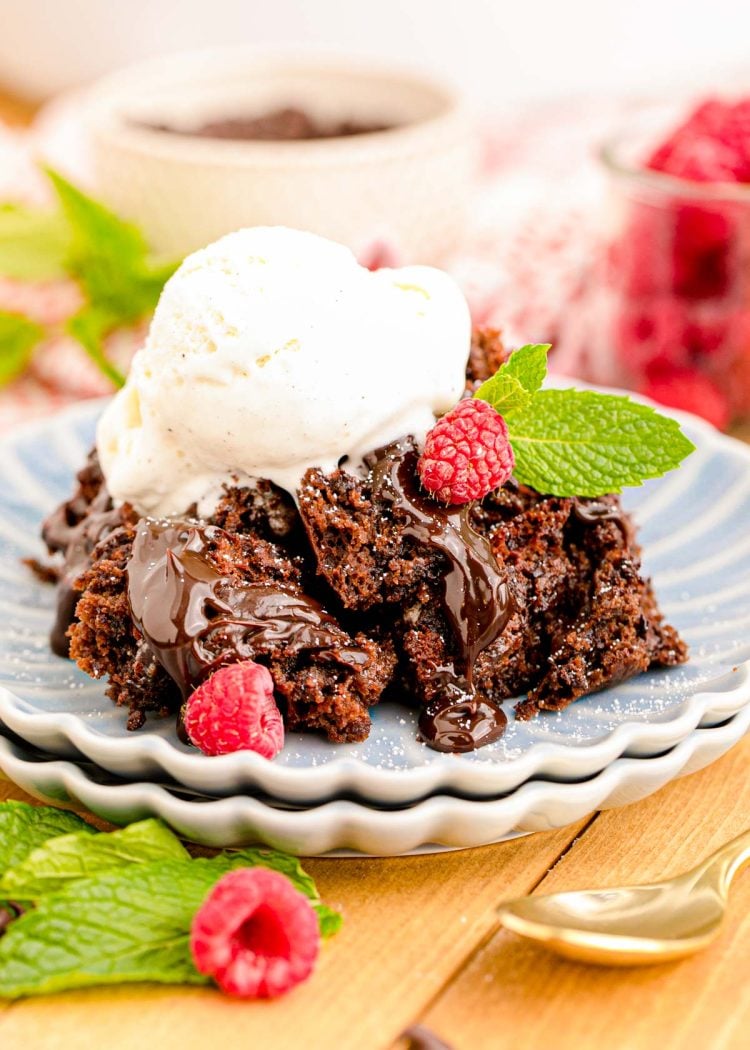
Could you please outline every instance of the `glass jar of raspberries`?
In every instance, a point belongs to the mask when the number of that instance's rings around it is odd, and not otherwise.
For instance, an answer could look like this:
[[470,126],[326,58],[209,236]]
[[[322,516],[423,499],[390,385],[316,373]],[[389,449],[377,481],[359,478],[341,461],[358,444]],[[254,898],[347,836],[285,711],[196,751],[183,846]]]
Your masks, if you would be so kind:
[[[654,113],[601,150],[609,188],[603,242],[577,316],[574,307],[564,331],[562,353],[586,379],[632,388],[662,403],[698,413],[722,429],[750,416],[750,99],[737,102],[707,101],[675,124],[654,131]],[[576,326],[579,332],[572,358],[570,340]]]

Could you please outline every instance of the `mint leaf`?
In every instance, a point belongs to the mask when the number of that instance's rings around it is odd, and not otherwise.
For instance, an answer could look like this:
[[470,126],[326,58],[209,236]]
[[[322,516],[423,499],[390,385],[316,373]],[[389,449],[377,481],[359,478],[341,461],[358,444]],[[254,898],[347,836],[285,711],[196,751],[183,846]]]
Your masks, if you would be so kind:
[[149,256],[145,240],[136,226],[121,219],[102,204],[83,193],[57,172],[47,168],[47,174],[55,190],[69,230],[69,249],[65,268],[80,282],[88,302],[67,324],[67,331],[77,339],[102,372],[118,387],[123,385],[125,379],[107,358],[104,346],[105,337],[116,328],[133,324],[154,310],[166,281],[178,267],[176,263],[158,262]]
[[0,205],[0,273],[17,280],[42,281],[57,279],[65,276],[65,262],[70,249],[70,235],[68,225],[59,213],[40,211],[13,204]]
[[531,400],[532,394],[525,390],[518,378],[503,369],[507,367],[504,365],[489,379],[484,382],[475,393],[473,397],[486,401],[500,414],[505,416],[514,411],[527,406]]
[[118,326],[118,318],[106,309],[89,305],[83,307],[76,315],[68,320],[65,328],[81,345],[103,374],[118,388],[124,385],[126,377],[107,359],[104,343],[105,336]]
[[646,479],[660,476],[677,466],[695,447],[682,433],[676,421],[658,414],[652,408],[632,401],[627,397],[566,389],[538,391],[528,406],[513,414],[507,422],[516,462],[515,476],[521,482],[550,495],[594,497],[621,491],[624,486],[638,486]]
[[18,314],[0,312],[0,386],[8,383],[24,371],[32,355],[34,349],[44,336],[44,331],[39,325]]
[[497,372],[480,386],[474,396],[489,403],[500,414],[504,416],[528,407],[535,392],[539,390],[546,375],[547,367],[547,354],[550,348],[549,344],[528,344],[516,350]]
[[132,864],[165,859],[190,860],[189,855],[175,835],[158,820],[148,819],[111,833],[93,835],[84,833],[67,834],[49,840],[35,849],[20,863],[7,870],[0,880],[0,895],[12,900],[31,901],[62,888],[72,880],[86,878]]
[[229,864],[226,870],[232,870],[237,867],[253,867],[260,866],[283,873],[300,892],[313,901],[319,901],[320,899],[314,880],[303,869],[298,858],[275,850],[260,848],[248,848],[235,851],[225,851],[213,858],[212,861],[219,864]]
[[21,864],[32,851],[50,839],[70,833],[96,835],[96,830],[75,814],[68,811],[16,801],[0,802],[0,873]]
[[322,937],[327,938],[334,935],[341,928],[343,921],[342,916],[322,903],[314,880],[305,872],[297,858],[277,851],[264,849],[247,849],[234,852],[226,851],[209,860],[222,874],[235,868],[261,866],[283,873],[301,893],[308,897],[317,913]]
[[313,906],[317,913],[319,922],[321,937],[325,940],[339,932],[343,924],[343,918],[341,914],[323,904]]
[[46,173],[53,187],[70,230],[71,240],[69,261],[85,270],[85,264],[94,257],[109,262],[117,261],[123,269],[129,269],[138,264],[146,254],[147,248],[144,238],[136,226],[122,220],[102,204],[84,193],[57,172],[48,168]]
[[206,984],[209,980],[196,971],[189,950],[189,934],[192,918],[218,877],[215,866],[208,860],[199,859],[187,862],[172,860],[132,866],[117,872],[72,882],[64,891],[43,897],[38,907],[15,920],[0,941],[0,998],[43,994],[79,987],[127,982],[153,981],[160,983]]
[[551,347],[550,344],[527,344],[514,351],[506,363],[501,367],[499,371],[516,378],[527,392],[534,393],[540,389],[547,373],[547,355]]
[[90,305],[108,317],[112,327],[137,321],[155,307],[164,283],[176,268],[176,264],[156,263],[149,257],[146,242],[136,226],[121,219],[102,204],[83,193],[55,171],[47,168],[47,174],[54,188],[70,228],[71,240],[68,268],[80,281],[88,297]]
[[[81,286],[86,302],[80,313],[66,323],[66,330],[79,341],[97,367],[118,387],[125,379],[108,359],[105,350],[105,339],[114,329],[138,322],[153,311],[165,283],[177,267],[177,263],[156,260],[149,253],[145,239],[137,226],[121,219],[104,205],[81,191],[53,169],[45,169],[58,199],[59,207],[55,212],[39,212],[14,204],[0,206],[0,273],[22,280],[46,280],[69,275]],[[45,335],[42,329],[19,317],[14,324],[24,323],[23,331],[7,330],[9,322],[0,323],[0,385],[20,374],[28,363],[34,346]]]

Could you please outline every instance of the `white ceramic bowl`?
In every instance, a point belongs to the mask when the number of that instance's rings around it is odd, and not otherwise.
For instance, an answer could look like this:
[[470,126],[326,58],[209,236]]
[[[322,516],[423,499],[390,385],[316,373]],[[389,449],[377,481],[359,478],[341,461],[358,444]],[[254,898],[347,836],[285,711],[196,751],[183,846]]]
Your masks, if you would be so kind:
[[[472,127],[455,91],[425,75],[328,56],[241,47],[217,49],[162,58],[126,69],[92,86],[86,113],[98,192],[113,208],[141,224],[156,250],[179,257],[241,226],[281,224],[310,230],[347,244],[357,253],[382,240],[408,262],[437,262],[459,238],[474,156]],[[256,115],[289,105],[301,107],[317,119],[389,125],[384,131],[320,140],[280,142],[213,139],[143,127],[144,122],[187,128],[215,119]]]

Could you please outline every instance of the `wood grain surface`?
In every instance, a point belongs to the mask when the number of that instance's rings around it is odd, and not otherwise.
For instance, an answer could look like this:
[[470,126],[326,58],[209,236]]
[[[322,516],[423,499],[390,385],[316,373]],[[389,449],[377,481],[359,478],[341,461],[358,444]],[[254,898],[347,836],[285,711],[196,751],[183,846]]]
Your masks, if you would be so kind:
[[[0,1004],[0,1047],[4,1050],[159,1050],[250,1047],[272,1050],[382,1050],[404,1046],[397,1036],[418,1020],[459,1050],[600,1050],[745,1050],[750,1032],[750,873],[738,877],[724,934],[708,952],[677,964],[633,971],[587,967],[560,960],[499,931],[494,910],[504,897],[652,879],[686,868],[750,824],[750,737],[708,770],[672,783],[650,798],[620,810],[601,813],[568,828],[479,849],[440,855],[397,859],[319,860],[305,862],[328,902],[344,911],[345,929],[324,947],[315,977],[287,997],[271,1003],[233,1003],[213,990],[130,986]],[[26,797],[10,783],[0,783],[0,797]]]

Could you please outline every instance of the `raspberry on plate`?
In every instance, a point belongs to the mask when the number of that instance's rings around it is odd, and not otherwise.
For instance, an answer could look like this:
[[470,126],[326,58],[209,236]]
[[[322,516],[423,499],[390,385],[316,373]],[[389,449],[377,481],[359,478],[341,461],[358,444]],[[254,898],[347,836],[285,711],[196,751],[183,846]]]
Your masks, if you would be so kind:
[[282,749],[284,741],[284,728],[280,712],[274,700],[274,682],[267,668],[252,661],[243,661],[220,668],[192,693],[184,708],[184,726],[189,738],[206,755],[217,755],[243,750],[250,750],[270,759]]
[[320,936],[317,916],[307,898],[295,888],[287,877],[275,871],[259,867],[237,869],[224,875],[213,888],[193,919],[190,940],[191,954],[199,972],[212,977],[227,995],[245,998],[271,998],[283,994],[308,978],[313,969],[320,948]]
[[428,432],[418,466],[423,487],[439,499],[449,504],[460,504],[479,499],[503,484],[510,478],[514,467],[514,459],[505,420],[490,404],[480,399],[473,398],[461,401]]

